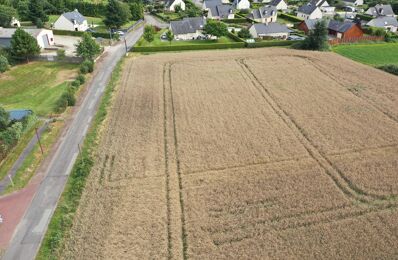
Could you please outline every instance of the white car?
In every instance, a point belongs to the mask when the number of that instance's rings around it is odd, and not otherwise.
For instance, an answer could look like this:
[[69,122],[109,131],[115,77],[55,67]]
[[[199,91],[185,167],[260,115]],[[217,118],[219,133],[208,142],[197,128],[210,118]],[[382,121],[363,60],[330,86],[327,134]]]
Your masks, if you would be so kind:
[[117,34],[121,36],[124,36],[126,34],[122,31],[116,31],[116,35]]

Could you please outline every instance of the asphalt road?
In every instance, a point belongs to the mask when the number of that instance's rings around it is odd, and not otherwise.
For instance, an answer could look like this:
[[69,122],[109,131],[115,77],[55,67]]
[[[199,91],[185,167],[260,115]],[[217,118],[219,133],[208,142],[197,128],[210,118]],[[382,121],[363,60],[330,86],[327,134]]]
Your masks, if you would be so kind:
[[144,15],[146,23],[151,25],[156,26],[160,28],[169,28],[169,24],[164,22],[157,18],[149,14],[146,14]]
[[[97,106],[104,91],[108,80],[113,70],[117,63],[125,53],[125,45],[122,43],[108,49],[106,54],[99,65],[98,72],[92,82],[79,110],[72,121],[70,127],[64,136],[47,170],[46,175],[25,214],[18,226],[10,243],[2,259],[7,260],[34,259],[40,246],[42,240],[46,232],[48,224],[52,216],[71,170],[78,155],[78,144],[82,143],[87,131],[96,112]],[[142,26],[141,28],[131,32],[126,35],[127,45],[130,47],[139,39],[143,32]]]

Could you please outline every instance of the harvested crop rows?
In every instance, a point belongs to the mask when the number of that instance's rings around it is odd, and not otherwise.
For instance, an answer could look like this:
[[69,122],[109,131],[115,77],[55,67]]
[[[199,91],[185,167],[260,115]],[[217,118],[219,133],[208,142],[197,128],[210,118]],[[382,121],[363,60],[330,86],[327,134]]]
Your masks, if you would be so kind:
[[78,210],[73,229],[62,253],[62,258],[93,259],[253,259],[275,258],[279,259],[302,258],[392,258],[398,255],[398,174],[398,78],[366,66],[358,64],[331,53],[302,52],[284,49],[194,52],[176,54],[158,54],[127,59],[122,79],[104,130],[95,168],[90,176]]

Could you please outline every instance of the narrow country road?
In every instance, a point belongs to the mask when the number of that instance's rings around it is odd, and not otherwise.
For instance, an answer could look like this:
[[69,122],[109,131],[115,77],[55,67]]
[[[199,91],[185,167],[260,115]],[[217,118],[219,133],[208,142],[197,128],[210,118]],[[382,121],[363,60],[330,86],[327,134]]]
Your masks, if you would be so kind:
[[[82,143],[92,120],[95,115],[97,106],[105,89],[107,83],[113,70],[118,62],[125,53],[125,45],[121,43],[117,45],[109,48],[98,68],[98,72],[88,87],[88,91],[86,96],[83,101],[79,110],[75,115],[68,130],[64,136],[46,172],[46,176],[41,183],[32,201],[17,228],[3,258],[5,260],[15,260],[34,259],[37,253],[43,238],[46,232],[48,224],[52,216],[71,170],[78,155],[78,144]],[[142,27],[125,35],[128,47],[130,47],[139,39],[143,32]]]
[[160,28],[169,28],[169,24],[164,22],[157,18],[149,14],[146,14],[144,15],[146,23]]

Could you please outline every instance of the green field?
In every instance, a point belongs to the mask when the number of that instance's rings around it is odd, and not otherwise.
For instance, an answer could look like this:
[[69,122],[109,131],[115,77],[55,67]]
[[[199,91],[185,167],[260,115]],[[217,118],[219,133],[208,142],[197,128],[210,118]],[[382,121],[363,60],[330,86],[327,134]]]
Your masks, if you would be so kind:
[[167,31],[168,30],[164,29],[155,34],[154,41],[150,42],[147,42],[143,37],[137,42],[136,46],[143,47],[149,47],[166,46],[187,45],[209,44],[216,43],[228,43],[235,42],[234,40],[227,37],[220,37],[219,39],[215,40],[190,40],[186,41],[180,40],[174,40],[170,43],[169,41],[165,40],[161,40],[160,38],[163,33]]
[[340,45],[333,47],[333,51],[339,54],[356,61],[366,64],[374,66],[379,66],[389,64],[393,64],[398,65],[398,43],[381,43],[379,44],[358,44],[344,45]]
[[30,109],[40,116],[44,116],[52,113],[55,103],[66,89],[67,87],[65,80],[73,77],[77,65],[73,64],[68,64],[49,62],[30,62],[32,63],[16,66],[0,76],[0,104],[7,109]]

